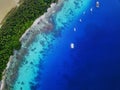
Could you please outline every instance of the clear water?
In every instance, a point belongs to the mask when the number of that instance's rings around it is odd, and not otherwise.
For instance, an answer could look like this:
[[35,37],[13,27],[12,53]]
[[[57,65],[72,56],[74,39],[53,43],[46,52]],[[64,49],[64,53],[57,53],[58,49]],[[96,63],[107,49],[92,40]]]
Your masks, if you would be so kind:
[[[15,84],[13,90],[119,90],[120,88],[120,22],[120,1],[118,0],[111,1],[107,0],[99,0],[101,6],[98,8],[95,7],[96,0],[83,0],[85,1],[79,0],[68,0],[64,2],[64,5],[60,11],[55,14],[52,18],[55,26],[54,30],[49,33],[42,33],[36,36],[32,44],[28,48],[28,54],[24,56],[24,62],[21,66],[19,70],[19,74]],[[74,43],[74,48],[71,48],[71,43]],[[90,8],[94,9],[91,13]],[[73,29],[76,28],[76,31]]]

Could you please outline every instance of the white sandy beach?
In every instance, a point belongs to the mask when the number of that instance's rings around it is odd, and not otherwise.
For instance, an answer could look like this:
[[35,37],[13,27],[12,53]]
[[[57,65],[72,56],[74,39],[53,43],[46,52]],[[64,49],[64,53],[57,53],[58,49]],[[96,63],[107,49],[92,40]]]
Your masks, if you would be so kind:
[[0,0],[0,25],[2,21],[10,10],[18,5],[19,4],[17,4],[19,0]]

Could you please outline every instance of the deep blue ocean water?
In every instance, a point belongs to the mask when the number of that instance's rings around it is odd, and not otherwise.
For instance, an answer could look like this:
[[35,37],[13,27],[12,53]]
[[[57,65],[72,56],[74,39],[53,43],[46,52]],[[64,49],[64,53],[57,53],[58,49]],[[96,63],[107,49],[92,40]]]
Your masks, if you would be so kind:
[[[37,80],[39,83],[36,90],[120,90],[120,1],[114,0],[99,0],[100,4],[100,8],[96,9],[93,4],[93,11],[90,15],[90,11],[86,11],[87,15],[83,16],[83,21],[81,24],[78,19],[78,21],[74,22],[73,26],[65,28],[63,32],[64,34],[59,38],[62,38],[54,47],[53,51],[45,58],[44,69],[42,72],[42,76],[37,78]],[[70,42],[74,42],[75,44],[75,48],[71,50],[69,47]],[[75,26],[77,30],[74,34],[72,27]],[[79,17],[81,18],[81,14]]]
[[[89,4],[85,6],[85,8],[81,11],[79,12],[86,12],[83,14],[78,14],[76,11],[76,15],[68,22],[64,18],[64,26],[62,27],[62,24],[58,24],[54,23],[57,25],[53,32],[55,32],[55,31],[59,33],[58,38],[56,35],[56,37],[51,48],[46,51],[46,55],[43,59],[44,62],[38,64],[38,66],[36,66],[40,69],[37,71],[37,75],[34,80],[35,84],[31,83],[31,90],[120,90],[120,0],[99,0],[100,4],[100,7],[98,8],[95,7],[96,0],[92,0]],[[71,43],[75,44],[74,45],[74,49],[70,47]],[[54,18],[58,18],[54,15],[53,20],[55,22]],[[94,9],[91,13],[90,8]],[[60,30],[56,30],[61,26]],[[82,22],[79,22],[81,18]],[[76,31],[74,31],[74,28],[76,28]],[[89,0],[86,0],[86,4],[87,2]],[[72,0],[70,1],[74,1],[76,0]],[[24,90],[24,86],[23,89]]]

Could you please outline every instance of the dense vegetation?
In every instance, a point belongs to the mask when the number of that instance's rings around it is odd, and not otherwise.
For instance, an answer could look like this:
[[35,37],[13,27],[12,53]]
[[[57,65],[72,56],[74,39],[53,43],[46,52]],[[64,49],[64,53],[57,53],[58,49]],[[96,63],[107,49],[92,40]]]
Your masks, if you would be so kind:
[[0,81],[1,79],[3,70],[4,70],[9,59],[10,55],[14,54],[13,53],[14,48],[15,49],[19,49],[20,48],[20,44],[19,39],[25,31],[25,30],[31,26],[35,19],[44,13],[50,5],[51,3],[57,1],[55,0],[23,0],[20,6],[10,13],[10,14],[6,19],[4,23],[0,29]]

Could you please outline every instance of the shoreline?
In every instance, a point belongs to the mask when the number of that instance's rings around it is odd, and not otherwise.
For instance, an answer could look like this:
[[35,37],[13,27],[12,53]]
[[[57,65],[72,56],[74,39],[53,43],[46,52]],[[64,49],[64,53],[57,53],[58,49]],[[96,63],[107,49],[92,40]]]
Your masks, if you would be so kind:
[[[3,13],[4,12],[4,15],[0,16],[0,29],[2,26],[4,22],[8,16],[8,18],[11,13],[14,12],[14,11],[16,8],[19,7],[20,4],[19,2],[20,0],[13,0],[14,3],[14,5],[10,7],[10,6],[6,8],[5,7],[3,8],[3,6],[1,5],[1,7],[0,8],[2,8],[2,10],[0,11],[0,13]],[[2,81],[0,81],[0,87],[2,86]],[[1,4],[4,4],[4,2],[5,0],[4,1],[1,1],[2,3]],[[7,4],[8,2],[6,3]],[[5,10],[8,9],[8,10]],[[0,90],[1,90],[1,87]],[[5,9],[3,10],[3,9]],[[5,11],[7,11],[5,12]],[[6,5],[5,5],[6,6]]]
[[[33,24],[32,24],[30,28],[28,28],[24,34],[23,34],[19,40],[21,43],[21,49],[17,51],[14,51],[14,54],[10,56],[7,66],[3,73],[1,84],[1,86],[0,90],[5,90],[5,88],[9,88],[7,86],[11,87],[10,86],[14,83],[13,79],[14,80],[18,73],[16,73],[18,72],[14,69],[19,68],[20,64],[23,61],[21,60],[23,56],[22,55],[26,54],[27,50],[27,48],[25,47],[29,46],[29,45],[32,41],[32,40],[38,33],[45,32],[45,29],[43,28],[49,29],[47,28],[52,29],[53,27],[53,26],[51,22],[50,21],[50,17],[59,10],[63,3],[63,0],[58,0],[57,3],[52,3],[50,8],[47,9],[47,12],[46,12],[41,16],[35,20]],[[41,24],[41,27],[35,31],[31,30],[31,28],[34,28],[35,25],[36,27],[36,24]]]

